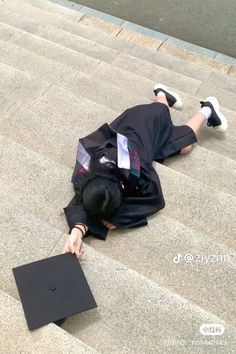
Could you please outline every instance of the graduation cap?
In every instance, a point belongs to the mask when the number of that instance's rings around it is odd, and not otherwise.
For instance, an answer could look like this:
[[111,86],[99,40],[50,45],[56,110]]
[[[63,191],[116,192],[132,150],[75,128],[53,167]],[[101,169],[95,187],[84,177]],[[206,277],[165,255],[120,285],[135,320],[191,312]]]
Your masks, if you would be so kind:
[[68,316],[88,310],[97,306],[80,264],[75,254],[69,253],[65,253],[17,267],[12,269],[15,279],[22,304],[28,327],[31,330],[53,322],[60,325]]

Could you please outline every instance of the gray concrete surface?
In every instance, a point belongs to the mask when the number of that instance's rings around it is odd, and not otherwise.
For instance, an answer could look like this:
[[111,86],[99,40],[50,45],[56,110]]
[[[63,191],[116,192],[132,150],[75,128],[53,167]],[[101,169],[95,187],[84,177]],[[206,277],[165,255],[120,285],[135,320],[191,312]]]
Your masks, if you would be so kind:
[[74,2],[90,7],[155,30],[200,46],[235,57],[236,57],[236,26],[235,22],[236,6],[235,0],[177,0],[128,0],[74,0]]
[[24,316],[21,303],[7,294],[0,290],[0,334],[1,338],[0,345],[0,352],[6,354],[20,353],[23,354],[49,354],[53,353],[62,354],[68,353],[75,354],[99,354],[99,353],[87,345],[63,330],[54,324],[50,324],[33,331],[28,330]]
[[[0,303],[0,336],[4,345],[3,352],[24,352],[20,346],[26,344],[26,350],[35,354],[47,351],[39,328],[34,337],[26,338],[25,330],[19,331],[23,318],[22,311],[14,318],[14,305],[8,294],[19,300],[11,271],[12,266],[45,256],[61,253],[67,236],[68,226],[62,209],[74,195],[71,183],[78,137],[83,136],[102,124],[110,121],[128,106],[152,101],[154,97],[152,90],[154,82],[161,80],[180,94],[184,102],[183,112],[171,110],[175,122],[180,123],[199,108],[199,98],[216,93],[229,122],[230,128],[225,137],[219,140],[206,126],[195,152],[178,163],[173,161],[167,166],[155,165],[161,181],[167,208],[150,218],[148,227],[109,233],[107,242],[84,242],[85,256],[82,265],[99,307],[78,316],[73,316],[65,322],[63,328],[86,343],[104,353],[150,354],[189,353],[204,354],[235,353],[235,327],[231,327],[235,318],[234,296],[235,272],[235,236],[236,187],[234,181],[236,159],[235,150],[236,114],[234,105],[236,82],[229,74],[230,66],[217,64],[209,58],[202,60],[197,53],[191,54],[164,43],[158,51],[151,50],[153,43],[144,41],[134,31],[130,37],[117,35],[120,29],[110,25],[103,31],[104,24],[88,16],[77,22],[81,15],[45,0],[9,0],[0,2],[0,123],[1,197],[0,210],[0,257],[2,264],[0,271]],[[177,252],[232,254],[231,266],[216,264],[209,267],[192,264],[173,264],[173,257]],[[224,323],[226,331],[219,339],[226,341],[224,345],[200,344],[194,347],[188,340],[202,338],[198,330],[201,323]],[[187,339],[188,346],[164,346],[164,339]],[[49,337],[60,345],[64,335],[59,339],[50,332]],[[68,352],[62,345],[58,353]],[[72,352],[70,342],[65,340],[65,344]]]
[[[59,354],[71,353],[76,354],[94,353],[90,346],[102,353],[159,354],[173,353],[172,347],[166,349],[162,342],[170,337],[186,340],[187,344],[185,348],[188,353],[192,351],[191,341],[200,341],[202,337],[198,329],[202,323],[222,323],[226,330],[221,339],[225,341],[225,345],[218,349],[217,353],[224,354],[226,347],[229,353],[234,351],[233,339],[236,334],[236,328],[217,316],[175,293],[111,258],[105,256],[88,245],[84,245],[86,258],[81,261],[81,265],[96,300],[98,307],[82,313],[70,316],[63,325],[63,329],[69,332],[72,336],[52,324],[45,326],[33,331],[28,331],[11,268],[46,257],[60,254],[68,235],[30,214],[24,212],[10,203],[0,202],[0,216],[3,221],[0,228],[2,249],[4,254],[4,259],[1,269],[3,274],[0,278],[0,333],[1,337],[0,352],[8,354],[18,353],[27,354],[47,354],[55,352]],[[202,344],[198,350],[198,354],[212,354],[212,346]],[[12,227],[9,228],[9,217],[12,221]],[[3,233],[7,227],[10,234]]]

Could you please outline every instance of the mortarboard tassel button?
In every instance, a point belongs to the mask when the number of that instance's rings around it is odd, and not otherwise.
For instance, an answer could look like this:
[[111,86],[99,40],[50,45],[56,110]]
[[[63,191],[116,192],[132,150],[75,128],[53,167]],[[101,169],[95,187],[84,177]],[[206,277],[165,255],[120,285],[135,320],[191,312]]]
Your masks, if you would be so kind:
[[56,290],[56,286],[50,286],[50,288],[52,291]]

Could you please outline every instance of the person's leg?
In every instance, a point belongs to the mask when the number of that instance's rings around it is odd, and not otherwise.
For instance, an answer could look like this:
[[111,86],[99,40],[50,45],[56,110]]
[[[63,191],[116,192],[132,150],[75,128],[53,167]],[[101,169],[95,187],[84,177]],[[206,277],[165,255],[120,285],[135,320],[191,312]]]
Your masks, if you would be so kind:
[[[185,125],[189,126],[194,132],[196,136],[198,135],[200,131],[204,124],[206,124],[206,118],[203,113],[199,112],[198,111],[195,115],[184,124]],[[180,154],[185,154],[189,153],[192,149],[192,145],[185,146],[187,147],[182,148]]]
[[[201,109],[190,119],[183,125],[187,126],[191,128],[195,135],[195,140],[200,131],[202,127],[206,124],[211,127],[212,127],[217,131],[223,133],[227,130],[228,125],[226,117],[220,112],[219,103],[216,97],[209,96],[205,101],[201,101]],[[179,107],[183,106],[181,100],[177,94],[171,91],[171,95],[169,91],[168,93],[168,88],[158,83],[154,88],[154,92],[156,97],[156,101],[165,104],[168,108],[173,106],[173,99],[179,101]],[[177,152],[181,154],[185,154],[189,153],[192,149],[192,145],[188,145]]]
[[[201,101],[201,107],[200,111],[195,114],[191,119],[187,121],[186,125],[188,125],[194,132],[196,136],[198,135],[203,125],[208,124],[206,125],[213,128],[218,132],[223,133],[227,130],[228,126],[227,118],[224,115],[220,110],[218,99],[215,97],[211,96],[205,99],[205,101]],[[191,150],[191,146],[188,146],[181,150],[183,154],[188,152]]]
[[[192,128],[195,134],[197,135],[205,121],[205,118],[203,114],[199,112],[195,115],[189,120],[187,121],[185,125],[187,125]],[[156,102],[159,102],[164,104],[169,107],[168,101],[166,100],[166,96],[159,93],[156,97]],[[185,146],[187,147],[182,148],[180,154],[185,154],[189,153],[192,149],[192,145]]]
[[[198,114],[198,112],[194,117],[189,120],[185,125],[187,125],[191,127],[194,130],[195,134],[199,131],[201,127],[205,120],[203,114],[199,113],[199,115],[203,115],[202,116],[196,117]],[[158,94],[155,99],[156,99],[156,102],[162,103],[169,107],[168,101],[167,100],[165,94],[159,93]],[[180,154],[185,154],[189,153],[192,149],[192,145],[185,146],[187,147],[182,148]],[[203,117],[204,119],[200,119]]]
[[157,102],[165,104],[168,108],[169,106],[169,105],[165,95],[163,95],[157,94],[159,95],[155,97],[156,101]]

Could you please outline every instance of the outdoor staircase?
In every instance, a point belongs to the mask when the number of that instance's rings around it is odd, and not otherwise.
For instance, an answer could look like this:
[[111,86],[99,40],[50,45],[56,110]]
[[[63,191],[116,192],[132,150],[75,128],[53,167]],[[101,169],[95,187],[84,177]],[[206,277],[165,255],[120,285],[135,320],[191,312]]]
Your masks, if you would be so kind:
[[[233,66],[165,44],[158,40],[133,32],[46,0],[0,0],[0,234],[0,253],[1,257],[0,278],[0,353],[133,353],[137,354],[178,353],[236,353],[236,312],[235,295],[236,273],[236,98],[236,70]],[[162,184],[166,207],[160,212],[148,218],[148,225],[142,228],[110,231],[105,242],[88,235],[84,240],[85,255],[80,262],[99,307],[68,318],[61,328],[52,323],[34,331],[28,330],[12,271],[13,267],[62,253],[69,230],[63,210],[74,195],[71,179],[74,167],[78,140],[106,122],[110,122],[127,108],[138,104],[154,102],[152,88],[156,82],[164,83],[180,94],[184,104],[183,112],[170,109],[174,124],[182,124],[200,109],[199,100],[216,94],[230,127],[224,136],[205,126],[191,154],[166,160],[164,165],[154,164]],[[209,264],[198,262],[174,264],[173,259],[178,253],[197,255],[228,255],[228,261]],[[198,330],[203,323],[221,323],[226,330],[222,336],[203,336]],[[211,346],[211,340],[222,342]]]

